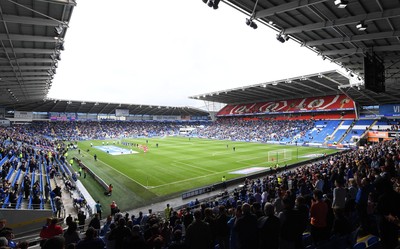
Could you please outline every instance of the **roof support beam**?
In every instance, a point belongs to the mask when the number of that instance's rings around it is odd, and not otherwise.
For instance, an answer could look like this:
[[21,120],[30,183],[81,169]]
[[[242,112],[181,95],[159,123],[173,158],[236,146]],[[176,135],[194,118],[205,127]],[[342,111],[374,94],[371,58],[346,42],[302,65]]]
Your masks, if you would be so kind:
[[24,41],[43,42],[56,43],[60,41],[59,39],[55,39],[54,37],[42,36],[27,35],[9,34],[11,35],[4,34],[0,34],[0,40],[5,40],[20,41]]
[[77,5],[75,0],[37,0],[37,1],[55,4],[66,5],[71,6],[75,6]]
[[52,63],[54,62],[53,59],[49,58],[48,59],[46,58],[19,58],[17,59],[10,59],[13,61],[18,61],[18,63]]
[[400,36],[400,31],[391,31],[389,32],[385,32],[369,34],[357,35],[344,37],[328,39],[310,41],[303,44],[306,46],[315,46],[327,44],[332,44],[348,42],[355,42],[367,40],[383,39],[388,38]]
[[284,30],[283,34],[292,34],[309,31],[313,30],[317,30],[327,28],[331,28],[336,26],[340,26],[357,23],[361,21],[369,22],[372,21],[397,17],[400,15],[400,8],[392,9],[381,12],[376,12],[344,18],[326,21],[300,26],[289,28]]
[[24,16],[10,15],[2,15],[2,20],[0,20],[0,22],[12,23],[16,23],[28,25],[48,26],[55,27],[59,25],[61,21],[57,21],[49,19],[39,18],[33,18]]
[[22,77],[19,76],[15,77],[2,77],[2,80],[12,82],[10,81],[16,82],[18,77],[20,79],[24,82],[31,80],[48,80],[49,78],[49,76],[43,77]]
[[256,12],[255,17],[256,18],[263,18],[275,15],[281,13],[293,10],[300,8],[303,8],[307,6],[316,4],[328,1],[329,0],[299,0],[295,1],[283,4],[266,9],[262,10]]
[[[52,67],[46,66],[18,66],[20,67],[15,67],[17,68],[21,70],[21,71],[36,70],[48,70]],[[12,71],[13,68],[10,66],[0,66],[0,72],[11,71]]]
[[[334,59],[335,62],[350,63],[348,62],[355,63],[363,63],[364,56],[358,56],[357,58],[353,58],[349,57]],[[390,54],[391,55],[386,55],[384,56],[380,55],[381,59],[385,62],[390,63],[392,60],[393,62],[399,60],[400,56],[399,58],[400,55],[396,55]],[[0,69],[1,71],[1,67]]]
[[393,45],[389,46],[383,46],[367,48],[355,48],[339,50],[333,50],[325,51],[321,52],[321,55],[332,55],[345,54],[364,53],[368,52],[370,50],[376,52],[385,52],[400,51],[400,45]]
[[55,49],[40,49],[22,48],[6,48],[2,50],[0,50],[0,53],[7,53],[24,54],[53,54],[55,53]]
[[[303,88],[307,88],[311,90],[312,91],[317,91],[325,94],[325,92],[320,90],[316,88],[314,88],[310,86],[309,86],[306,84],[301,83],[301,81],[296,80],[292,80],[292,82],[297,84],[303,87]],[[298,87],[297,90],[299,89]]]
[[[17,72],[17,77],[24,76],[47,76],[48,78],[48,72],[46,71],[43,71],[39,72]],[[16,76],[15,72],[2,72],[1,74],[2,78],[9,77],[14,77]]]
[[307,80],[312,82],[316,84],[324,87],[329,89],[333,91],[337,91],[337,90],[331,87],[327,86],[327,85],[312,79],[308,78]]

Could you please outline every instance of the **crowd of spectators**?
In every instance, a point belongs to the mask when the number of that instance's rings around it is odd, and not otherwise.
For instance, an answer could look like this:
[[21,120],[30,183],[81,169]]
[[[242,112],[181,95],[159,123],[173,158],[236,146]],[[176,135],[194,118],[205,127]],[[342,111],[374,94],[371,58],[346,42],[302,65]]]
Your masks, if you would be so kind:
[[[58,248],[54,245],[61,245],[70,248],[178,248],[228,248],[232,249],[259,248],[303,248],[303,233],[310,232],[314,244],[319,245],[333,241],[333,238],[350,238],[351,233],[358,230],[364,234],[374,234],[380,237],[383,248],[396,248],[398,244],[398,233],[400,225],[400,140],[385,141],[358,149],[327,157],[319,162],[289,170],[276,174],[271,174],[259,179],[246,179],[241,188],[235,189],[231,195],[221,200],[203,203],[198,206],[176,210],[169,206],[162,217],[151,210],[146,214],[141,213],[137,216],[123,213],[117,208],[108,216],[105,225],[98,227],[97,216],[93,218],[84,236],[74,236],[78,226],[75,222],[68,222],[69,230],[63,231],[50,219],[42,231],[43,248]],[[17,156],[26,162],[39,159],[34,155],[42,155],[50,166],[54,157],[62,158],[66,151],[52,140],[45,137],[62,127],[43,128],[39,122],[30,127],[16,127],[22,134],[16,134],[13,129],[0,129],[1,143],[1,157]],[[278,131],[280,137],[290,136],[313,125],[308,121],[283,121],[278,125],[269,121],[256,121],[240,119],[225,119],[205,128],[198,133],[211,138],[232,139],[236,126],[238,140],[245,140],[242,136],[263,140],[263,135],[254,135],[254,130],[262,130],[266,134],[272,134],[269,125]],[[91,138],[95,137],[101,129],[80,126],[70,129],[82,131],[88,130]],[[105,132],[109,135],[124,134],[123,127],[113,123],[113,132]],[[15,166],[12,160],[3,165],[2,171]],[[57,148],[58,152],[53,156],[48,147]],[[47,130],[39,136],[32,132]],[[20,160],[15,167],[23,167]],[[146,131],[155,130],[144,126]],[[3,182],[3,187],[8,184]]]
[[103,121],[101,122],[97,121],[75,122],[71,121],[67,122],[41,122],[37,121],[32,123],[28,126],[24,126],[28,133],[33,133],[45,138],[73,141],[75,140],[94,139],[109,139],[125,137],[141,137],[162,136],[179,134],[179,129],[183,125],[173,122],[145,122],[141,121],[133,122],[111,121]]
[[314,127],[314,120],[282,120],[260,119],[239,118],[230,117],[226,118],[222,118],[207,126],[199,127],[196,134],[200,137],[215,139],[223,139],[243,141],[265,142],[270,141],[275,141],[290,140],[297,136],[301,137],[305,135],[306,132]]
[[167,204],[162,216],[149,210],[145,215],[141,211],[137,216],[121,212],[115,202],[110,205],[111,211],[103,226],[98,227],[98,217],[93,217],[84,236],[76,242],[76,248],[90,245],[94,248],[202,248],[228,248],[232,249],[259,248],[305,248],[304,234],[311,234],[310,243],[320,246],[329,244],[334,248],[353,247],[357,235],[373,234],[380,237],[381,248],[398,248],[398,233],[400,226],[400,141],[392,140],[330,156],[318,162],[256,179],[246,179],[241,187],[236,189],[229,195],[223,198],[202,203],[197,201],[192,207],[184,207],[176,210]]

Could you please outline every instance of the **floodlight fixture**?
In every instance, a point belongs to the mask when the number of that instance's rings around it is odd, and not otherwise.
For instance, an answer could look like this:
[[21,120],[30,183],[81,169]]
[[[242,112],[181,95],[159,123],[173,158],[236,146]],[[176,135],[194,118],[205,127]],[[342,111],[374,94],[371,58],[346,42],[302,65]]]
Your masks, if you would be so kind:
[[334,3],[338,8],[346,8],[349,2],[350,1],[344,0],[335,0]]
[[218,7],[220,0],[214,0],[213,3],[213,9],[218,9],[219,5]]
[[57,35],[61,35],[61,33],[62,33],[64,29],[64,25],[60,24],[54,28]]
[[246,18],[246,25],[247,25],[253,28],[253,29],[257,29],[258,27],[256,23],[254,22],[252,18]]
[[274,86],[278,85],[278,83],[279,82],[275,81],[271,84]]
[[207,4],[208,0],[202,0],[203,2],[203,3]]
[[366,30],[368,26],[362,21],[363,22],[359,22],[356,26],[356,28],[360,31],[365,31]]
[[286,42],[285,38],[279,33],[280,34],[277,34],[276,38],[279,42],[284,43]]
[[287,41],[291,38],[286,34],[284,34],[283,37],[284,40]]

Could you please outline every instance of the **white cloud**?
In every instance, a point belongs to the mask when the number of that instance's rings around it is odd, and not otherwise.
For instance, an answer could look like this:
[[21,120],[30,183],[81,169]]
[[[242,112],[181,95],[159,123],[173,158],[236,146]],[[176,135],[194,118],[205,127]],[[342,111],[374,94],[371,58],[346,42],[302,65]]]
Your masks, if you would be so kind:
[[211,9],[200,0],[177,0],[173,1],[157,0],[147,1],[115,0],[111,1],[98,0],[94,1],[79,1],[74,10],[66,36],[65,47],[49,97],[65,99],[177,106],[202,106],[204,102],[189,99],[188,96],[220,90],[325,71],[338,68],[334,64],[323,60],[314,53],[291,40],[283,44],[276,40],[276,32],[260,24],[256,31],[244,24],[246,16],[221,2],[218,10]]

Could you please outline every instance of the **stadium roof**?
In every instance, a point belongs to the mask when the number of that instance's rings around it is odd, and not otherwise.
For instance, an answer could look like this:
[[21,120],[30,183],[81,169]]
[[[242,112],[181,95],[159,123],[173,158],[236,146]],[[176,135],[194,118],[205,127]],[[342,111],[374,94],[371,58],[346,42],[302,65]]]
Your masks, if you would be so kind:
[[[347,93],[356,101],[364,105],[398,102],[400,98],[396,93],[400,90],[400,2],[391,0],[360,1],[334,0],[296,0],[292,1],[282,0],[224,0],[223,2],[248,15],[252,19],[262,23],[277,31],[277,42],[283,42],[287,39],[291,39],[314,51],[324,59],[328,59],[346,68],[350,73],[363,78],[364,74],[363,60],[366,54],[374,54],[384,61],[386,72],[386,94],[377,94],[361,88],[361,92],[356,88],[349,89]],[[240,100],[235,101],[232,94],[232,98],[224,99],[225,103],[240,102]],[[215,97],[206,100],[216,99]]]
[[129,104],[89,102],[47,99],[47,95],[52,83],[53,76],[56,72],[59,60],[61,60],[61,53],[64,49],[64,41],[73,10],[76,5],[76,0],[0,0],[0,38],[1,42],[0,57],[0,106],[10,110],[42,112],[64,112],[110,114],[115,114],[115,109],[128,109],[130,114],[141,115],[209,115],[204,110],[188,107],[173,107]]
[[333,70],[309,75],[305,75],[297,77],[262,83],[231,89],[223,90],[216,92],[206,93],[189,97],[193,99],[229,104],[249,103],[280,100],[332,95],[341,94],[345,94],[359,104],[364,105],[374,105],[390,103],[398,103],[400,100],[400,84],[387,84],[386,89],[386,93],[376,93],[364,88],[363,82],[353,78],[351,82],[350,77],[338,71]]
[[52,99],[47,99],[45,100],[39,100],[34,102],[24,103],[18,103],[13,106],[13,110],[23,111],[44,112],[74,113],[108,114],[116,114],[116,109],[127,109],[131,115],[169,115],[192,116],[207,116],[210,114],[203,110],[191,107],[176,107],[152,105],[129,104],[125,103],[95,102]]
[[349,78],[346,76],[336,71],[329,71],[320,73],[279,80],[231,89],[194,96],[190,97],[190,98],[222,103],[231,104],[245,103],[280,100],[292,99],[319,96],[326,96],[344,93],[339,88],[339,86],[349,85]]
[[13,103],[24,102],[35,100],[44,100],[52,83],[53,76],[56,72],[61,52],[64,48],[64,41],[71,15],[76,4],[74,0],[2,0],[0,3],[0,16],[1,20],[0,29],[0,38],[1,42],[0,57],[0,105]]

